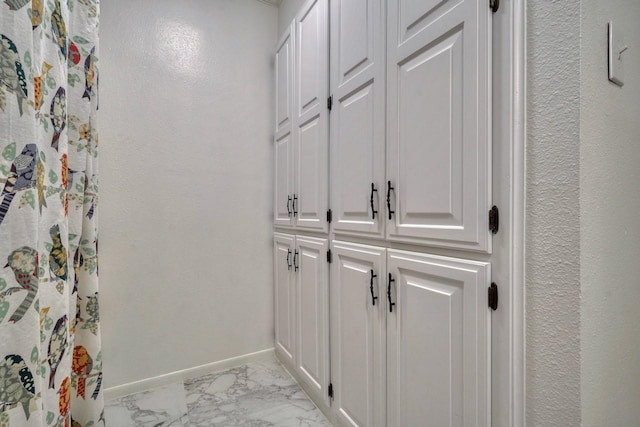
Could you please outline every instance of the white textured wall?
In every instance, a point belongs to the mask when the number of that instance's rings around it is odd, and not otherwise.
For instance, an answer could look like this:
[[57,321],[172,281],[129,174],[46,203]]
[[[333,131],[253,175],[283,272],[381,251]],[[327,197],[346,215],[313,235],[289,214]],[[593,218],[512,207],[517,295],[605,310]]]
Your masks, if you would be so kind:
[[282,0],[279,7],[278,28],[278,35],[282,34],[294,18],[297,13],[305,2],[307,0]]
[[273,82],[272,53],[277,34],[277,8],[254,0],[194,0],[184,1],[148,0],[112,0],[102,3],[100,76],[101,178],[101,281],[105,376],[107,387],[113,386],[273,347],[273,312],[271,246],[272,157],[271,152]]
[[[582,13],[581,116],[581,232],[582,338],[582,419],[584,427],[624,427],[640,425],[640,148],[640,25],[640,1],[618,0],[583,0]],[[611,19],[630,47],[624,54],[626,81],[622,89],[607,80],[607,23]]]
[[526,284],[527,394],[527,426],[568,427],[580,425],[580,216],[579,208],[580,168],[579,162],[580,92],[579,80],[580,70],[580,0],[546,1],[530,0],[527,11],[528,75],[527,82],[528,100],[527,175]]

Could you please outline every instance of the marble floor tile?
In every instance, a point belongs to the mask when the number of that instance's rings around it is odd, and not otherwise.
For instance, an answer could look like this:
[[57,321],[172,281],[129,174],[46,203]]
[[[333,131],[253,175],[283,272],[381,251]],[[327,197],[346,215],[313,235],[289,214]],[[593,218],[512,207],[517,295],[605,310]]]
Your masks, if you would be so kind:
[[150,390],[107,402],[105,409],[105,418],[109,427],[169,427],[185,427],[190,425],[187,414],[186,398],[183,383],[177,383]]
[[248,364],[226,371],[198,378],[185,383],[189,418],[193,426],[305,426],[330,426],[324,416],[293,379],[276,360],[272,359]]

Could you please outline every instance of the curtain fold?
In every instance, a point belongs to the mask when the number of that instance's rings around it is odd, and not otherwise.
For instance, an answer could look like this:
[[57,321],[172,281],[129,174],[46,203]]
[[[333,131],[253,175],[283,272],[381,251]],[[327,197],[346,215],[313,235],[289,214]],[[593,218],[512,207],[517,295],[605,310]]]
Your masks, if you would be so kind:
[[97,129],[99,0],[0,0],[0,426],[62,426],[85,427],[104,426],[98,283],[98,136]]

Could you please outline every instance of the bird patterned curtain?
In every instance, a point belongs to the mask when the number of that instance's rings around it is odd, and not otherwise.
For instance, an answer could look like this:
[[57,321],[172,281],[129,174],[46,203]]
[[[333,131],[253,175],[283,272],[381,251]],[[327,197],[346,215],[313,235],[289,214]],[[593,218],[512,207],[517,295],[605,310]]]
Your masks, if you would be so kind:
[[99,0],[0,0],[0,426],[60,426],[86,427],[105,426],[104,415],[98,293],[98,236],[97,232],[98,174],[97,162],[98,48]]

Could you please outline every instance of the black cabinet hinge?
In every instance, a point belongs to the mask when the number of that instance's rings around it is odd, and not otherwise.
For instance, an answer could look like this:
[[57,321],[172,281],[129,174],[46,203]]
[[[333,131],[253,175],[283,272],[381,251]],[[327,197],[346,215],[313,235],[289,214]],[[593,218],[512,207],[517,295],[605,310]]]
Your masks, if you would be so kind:
[[328,395],[331,400],[333,400],[334,396],[333,390],[333,386],[331,382],[328,387]]
[[326,219],[327,217],[327,222],[330,223],[332,222],[332,211],[330,208],[328,211],[327,209],[327,214]]
[[488,289],[488,307],[495,311],[498,307],[498,287],[495,283],[491,283],[491,284]]
[[499,229],[499,209],[495,206],[493,206],[489,212],[489,229],[493,234],[497,234]]
[[498,11],[500,4],[500,0],[489,0],[489,4],[492,11],[494,13]]
[[333,101],[333,97],[331,96],[329,96],[327,100],[327,107],[330,112],[332,109]]
[[333,251],[329,250],[327,252],[327,261],[328,263],[332,263],[332,252]]

